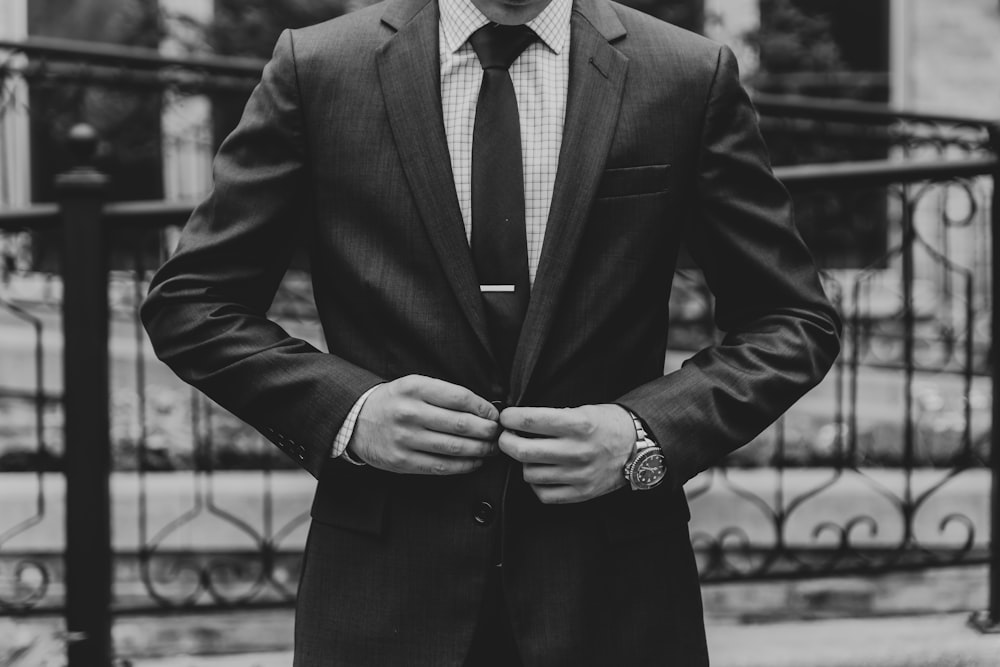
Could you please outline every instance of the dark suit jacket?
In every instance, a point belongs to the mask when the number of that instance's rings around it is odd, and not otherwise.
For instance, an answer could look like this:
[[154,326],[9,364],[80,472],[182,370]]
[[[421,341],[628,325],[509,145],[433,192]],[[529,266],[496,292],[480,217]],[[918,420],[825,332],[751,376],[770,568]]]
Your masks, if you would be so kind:
[[[436,3],[432,0],[390,0],[327,23],[283,34],[238,127],[219,150],[213,194],[193,213],[176,253],[157,274],[142,314],[158,355],[186,380],[252,425],[319,479],[297,613],[297,665],[459,665],[468,647],[496,542],[502,540],[504,584],[520,649],[527,665],[698,665],[707,663],[696,570],[687,531],[682,483],[761,431],[825,374],[838,350],[838,320],[819,285],[810,256],[794,229],[787,193],[774,178],[730,50],[606,0],[577,0],[572,17],[571,68],[564,141],[541,260],[511,377],[500,372],[489,349],[483,312],[452,179],[440,105]],[[560,406],[618,401],[641,416],[664,449],[674,483],[646,493],[621,491],[578,505],[542,506],[504,457],[473,474],[445,478],[394,475],[329,459],[332,440],[356,398],[375,383],[414,373],[442,378],[511,404]],[[664,377],[670,285],[682,240],[701,266],[716,297],[715,317],[726,338]],[[265,315],[296,244],[304,244],[311,257],[315,297],[330,354],[289,336]],[[504,510],[504,521],[475,521],[483,502]]]

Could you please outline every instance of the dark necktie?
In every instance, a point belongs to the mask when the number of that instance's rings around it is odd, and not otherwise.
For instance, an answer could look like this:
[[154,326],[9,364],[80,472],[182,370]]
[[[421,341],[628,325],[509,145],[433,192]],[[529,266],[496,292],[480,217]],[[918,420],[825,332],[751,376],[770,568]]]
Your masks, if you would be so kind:
[[511,64],[537,36],[525,25],[509,26],[491,23],[475,32],[469,39],[484,71],[476,109],[472,154],[472,252],[494,352],[506,372],[510,371],[515,348],[527,308],[529,294],[523,174],[518,110],[513,86],[508,70]]

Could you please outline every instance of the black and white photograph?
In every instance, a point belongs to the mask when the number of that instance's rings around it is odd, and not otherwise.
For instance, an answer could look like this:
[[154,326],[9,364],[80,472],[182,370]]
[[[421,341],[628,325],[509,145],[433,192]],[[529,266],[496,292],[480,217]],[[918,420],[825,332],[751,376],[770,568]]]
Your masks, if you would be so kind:
[[1000,3],[996,0],[0,0],[0,667],[1000,667],[1000,473],[999,394],[1000,274]]

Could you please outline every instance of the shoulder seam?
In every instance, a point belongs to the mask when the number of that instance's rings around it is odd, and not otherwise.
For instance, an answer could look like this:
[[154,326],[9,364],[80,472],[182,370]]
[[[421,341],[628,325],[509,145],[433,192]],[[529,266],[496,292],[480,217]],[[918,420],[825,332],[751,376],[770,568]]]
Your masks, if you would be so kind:
[[302,159],[307,171],[309,171],[309,153],[307,148],[309,145],[307,133],[308,132],[302,95],[302,90],[299,75],[298,63],[295,49],[294,30],[290,29],[285,29],[287,36],[291,60],[292,70],[294,77],[295,94],[297,103],[297,111],[299,118],[299,122],[302,151]]
[[712,99],[717,85],[722,64],[722,60],[725,46],[719,45],[717,50],[715,68],[710,82],[708,86],[701,116],[701,126],[698,134],[700,138],[699,153],[699,168],[702,158],[703,149],[705,142],[705,133],[708,122],[708,118],[711,111]]

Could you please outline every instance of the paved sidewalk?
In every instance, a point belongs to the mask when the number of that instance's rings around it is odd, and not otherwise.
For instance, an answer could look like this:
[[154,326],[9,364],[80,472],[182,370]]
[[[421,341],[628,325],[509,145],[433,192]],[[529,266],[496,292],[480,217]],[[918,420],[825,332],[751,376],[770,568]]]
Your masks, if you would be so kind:
[[219,656],[181,656],[169,658],[132,660],[132,667],[291,667],[292,661],[292,654],[290,650],[283,652],[275,652]]
[[966,625],[968,613],[943,615],[789,622],[760,625],[732,625],[710,624],[708,628],[713,667],[1000,667],[1000,635],[982,635]]
[[[1000,667],[1000,635],[981,635],[966,626],[967,613],[941,615],[789,622],[745,625],[713,622],[707,627],[713,667]],[[132,667],[290,667],[291,652],[278,652],[208,657],[188,656],[135,660]]]

